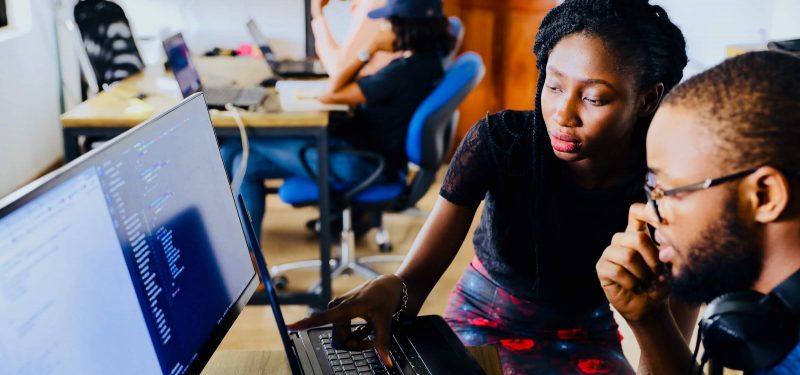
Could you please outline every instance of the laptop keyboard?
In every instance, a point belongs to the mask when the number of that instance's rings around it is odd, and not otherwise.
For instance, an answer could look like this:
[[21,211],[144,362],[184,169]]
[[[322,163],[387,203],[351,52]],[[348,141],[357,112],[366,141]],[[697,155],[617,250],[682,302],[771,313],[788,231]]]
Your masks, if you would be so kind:
[[[416,353],[406,356],[402,349],[401,349],[394,338],[390,347],[391,356],[395,366],[391,369],[386,368],[379,359],[376,350],[372,348],[364,351],[358,351],[336,350],[332,345],[331,331],[319,333],[319,338],[324,355],[326,356],[334,375],[363,375],[367,374],[386,375],[415,374],[429,374]],[[374,340],[374,336],[369,338]]]
[[240,95],[240,89],[230,88],[214,88],[212,89],[206,89],[204,92],[207,102],[216,103],[234,103]]
[[206,101],[210,103],[229,103],[233,104],[244,103],[251,103],[255,104],[259,103],[265,94],[265,90],[258,88],[212,88],[204,90]]
[[314,68],[314,63],[310,61],[301,61],[285,60],[280,62],[280,70],[287,72],[313,72]]

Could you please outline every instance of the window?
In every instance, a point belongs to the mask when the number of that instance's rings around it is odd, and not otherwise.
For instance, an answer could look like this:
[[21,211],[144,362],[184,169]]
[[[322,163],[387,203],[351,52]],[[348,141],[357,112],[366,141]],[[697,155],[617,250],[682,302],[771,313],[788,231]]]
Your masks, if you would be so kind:
[[0,0],[0,27],[3,27],[8,25],[8,13],[7,9],[6,0]]
[[24,35],[32,30],[32,12],[30,0],[0,0],[0,43]]

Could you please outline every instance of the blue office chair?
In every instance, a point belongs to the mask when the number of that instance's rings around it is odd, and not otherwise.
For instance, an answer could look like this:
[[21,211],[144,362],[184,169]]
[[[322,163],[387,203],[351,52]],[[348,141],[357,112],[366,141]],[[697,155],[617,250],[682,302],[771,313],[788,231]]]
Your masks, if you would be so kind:
[[454,58],[457,54],[462,44],[464,37],[465,31],[463,24],[459,17],[455,16],[449,16],[448,19],[450,26],[450,32],[456,37],[456,41],[454,47],[443,59],[443,66],[446,68],[450,66]]
[[102,90],[110,84],[142,70],[144,64],[135,43],[128,20],[120,6],[113,2],[102,0],[81,0],[74,6],[74,18],[81,35],[81,39],[96,80],[97,88]]
[[[394,180],[379,179],[383,168],[383,161],[380,156],[356,150],[359,155],[376,158],[378,166],[372,176],[357,186],[344,186],[334,183],[330,187],[331,194],[343,207],[342,219],[343,223],[340,258],[331,260],[332,278],[353,271],[367,278],[377,277],[379,273],[366,265],[370,264],[402,261],[404,256],[383,255],[355,258],[355,236],[352,229],[351,209],[356,208],[380,212],[389,211],[398,212],[414,206],[427,191],[435,179],[438,170],[453,141],[455,128],[458,121],[458,106],[480,81],[485,71],[482,59],[475,52],[467,52],[460,56],[446,71],[444,77],[431,94],[423,101],[415,112],[409,126],[406,142],[406,151],[410,166],[409,174],[399,173]],[[319,189],[314,177],[296,176],[285,180],[278,193],[281,200],[294,206],[316,205],[319,199]],[[320,267],[320,260],[309,260],[273,266],[271,273],[283,286],[287,280],[281,275],[289,270]],[[388,243],[388,236],[379,222],[379,242]],[[310,176],[314,176],[308,163],[304,162]]]

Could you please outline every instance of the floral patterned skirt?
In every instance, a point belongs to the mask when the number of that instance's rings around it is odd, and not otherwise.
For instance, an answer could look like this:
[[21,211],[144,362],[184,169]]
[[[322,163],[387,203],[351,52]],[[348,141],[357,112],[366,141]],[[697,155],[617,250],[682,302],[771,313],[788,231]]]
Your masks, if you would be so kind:
[[587,312],[577,313],[566,312],[556,306],[538,303],[513,296],[493,282],[478,260],[474,259],[451,294],[445,314],[445,318],[464,344],[469,346],[494,345],[498,347],[504,374],[635,374],[623,354],[620,342],[622,338],[609,306],[603,305]]

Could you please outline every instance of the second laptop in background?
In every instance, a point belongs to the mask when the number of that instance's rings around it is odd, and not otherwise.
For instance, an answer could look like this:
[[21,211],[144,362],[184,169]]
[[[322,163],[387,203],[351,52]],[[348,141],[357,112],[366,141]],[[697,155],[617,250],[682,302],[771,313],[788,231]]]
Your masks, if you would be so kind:
[[248,108],[255,106],[262,102],[267,94],[266,89],[259,87],[238,88],[230,87],[204,87],[201,81],[200,76],[193,62],[187,45],[181,33],[178,33],[162,41],[169,64],[174,74],[184,98],[198,92],[204,92],[208,108],[223,108],[227,104]]
[[265,60],[272,70],[275,75],[284,78],[323,78],[329,76],[318,60],[314,59],[298,60],[279,60],[275,55],[266,38],[252,18],[247,24],[248,31],[264,56]]

